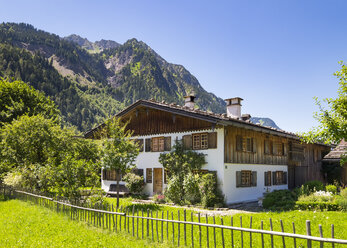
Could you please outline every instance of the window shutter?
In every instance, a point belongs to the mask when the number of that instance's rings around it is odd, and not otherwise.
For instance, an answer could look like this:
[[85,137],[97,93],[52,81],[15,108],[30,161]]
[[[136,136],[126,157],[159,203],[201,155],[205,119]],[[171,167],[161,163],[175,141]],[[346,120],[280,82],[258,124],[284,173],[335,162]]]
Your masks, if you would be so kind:
[[183,145],[185,149],[192,149],[192,135],[184,135],[182,139],[183,139]]
[[236,187],[241,187],[241,171],[236,171]]
[[252,171],[252,186],[255,186],[253,187],[257,186],[257,171]]
[[139,151],[142,152],[143,152],[144,149],[143,142],[144,144],[143,139],[137,139],[136,142],[139,148]]
[[283,184],[287,184],[287,172],[283,172],[283,181],[282,179]]
[[264,186],[268,186],[268,174],[267,173],[269,172],[264,172]]
[[209,133],[208,136],[208,148],[217,148],[217,132],[211,132],[213,133]]
[[145,150],[146,152],[150,152],[151,150],[151,140],[152,139],[149,138],[145,139]]
[[272,172],[272,175],[273,185],[276,185],[276,172],[274,172],[276,171]]
[[106,169],[102,169],[103,180],[107,180],[106,173]]
[[257,148],[257,143],[255,138],[252,138],[253,146],[253,152],[256,152]]
[[146,183],[152,183],[152,168],[146,168]]
[[268,171],[269,178],[268,182],[268,186],[271,186],[272,185],[272,181],[270,180],[272,180],[272,176],[271,171]]
[[169,137],[164,137],[164,151],[171,151],[171,136],[167,136]]

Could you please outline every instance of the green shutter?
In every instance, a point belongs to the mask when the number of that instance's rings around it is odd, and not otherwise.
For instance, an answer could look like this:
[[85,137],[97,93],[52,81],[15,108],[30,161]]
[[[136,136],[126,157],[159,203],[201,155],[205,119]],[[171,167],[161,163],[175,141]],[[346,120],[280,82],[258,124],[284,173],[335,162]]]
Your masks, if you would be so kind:
[[241,171],[236,171],[236,187],[241,187]]
[[252,179],[251,177],[252,181],[252,185],[253,187],[257,186],[257,171],[252,171]]

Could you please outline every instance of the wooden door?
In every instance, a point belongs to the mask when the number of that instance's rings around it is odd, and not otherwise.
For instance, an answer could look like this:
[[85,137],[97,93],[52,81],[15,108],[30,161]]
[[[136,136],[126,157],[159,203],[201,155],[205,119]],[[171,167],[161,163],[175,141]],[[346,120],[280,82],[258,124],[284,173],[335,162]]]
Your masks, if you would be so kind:
[[161,168],[154,168],[154,177],[153,188],[153,192],[156,194],[162,193],[163,189],[163,169]]

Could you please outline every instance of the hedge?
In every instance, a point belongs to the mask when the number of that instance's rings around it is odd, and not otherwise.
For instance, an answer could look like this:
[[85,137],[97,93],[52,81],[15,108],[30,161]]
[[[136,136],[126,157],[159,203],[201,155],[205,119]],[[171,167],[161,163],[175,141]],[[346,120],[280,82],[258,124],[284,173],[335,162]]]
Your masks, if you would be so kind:
[[295,207],[295,209],[302,210],[322,210],[333,211],[337,211],[341,210],[341,208],[337,203],[331,202],[296,202]]

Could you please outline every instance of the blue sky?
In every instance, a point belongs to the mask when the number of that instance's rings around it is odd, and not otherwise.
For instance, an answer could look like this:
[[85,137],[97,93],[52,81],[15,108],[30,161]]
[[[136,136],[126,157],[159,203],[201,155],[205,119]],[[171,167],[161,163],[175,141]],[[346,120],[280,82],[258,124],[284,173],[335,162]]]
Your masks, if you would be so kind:
[[340,68],[338,61],[342,60],[347,61],[347,35],[345,31],[347,23],[347,1],[341,0],[326,1],[314,0],[301,0],[205,1],[166,1],[160,0],[136,1],[39,1],[8,1],[0,0],[0,22],[24,22],[32,24],[37,28],[63,36],[75,33],[92,40],[109,39],[122,43],[131,38],[136,38],[145,42],[169,62],[184,65],[200,82],[205,89],[223,98],[238,96],[244,98],[242,112],[256,116],[271,117],[282,129],[295,132],[308,130],[317,123],[313,118],[313,112],[318,110],[314,103],[313,97],[323,98],[336,96],[339,81],[332,74]]

